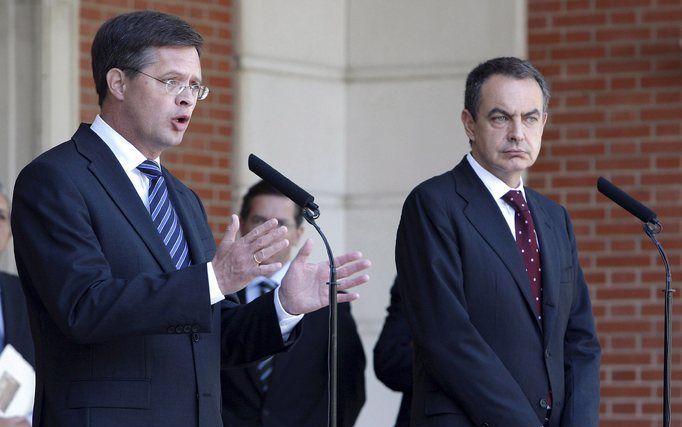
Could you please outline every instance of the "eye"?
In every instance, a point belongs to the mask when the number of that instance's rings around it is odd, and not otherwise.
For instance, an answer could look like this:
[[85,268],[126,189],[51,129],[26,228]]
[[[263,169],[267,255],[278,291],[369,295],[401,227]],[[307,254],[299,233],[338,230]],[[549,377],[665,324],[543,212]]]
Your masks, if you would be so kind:
[[164,83],[171,88],[175,88],[179,86],[180,84],[180,82],[175,80],[168,80]]
[[526,121],[530,124],[536,124],[539,120],[540,119],[536,116],[530,116],[526,118]]
[[495,123],[504,123],[509,120],[508,119],[506,116],[498,115],[497,116],[493,116],[491,117],[491,121]]

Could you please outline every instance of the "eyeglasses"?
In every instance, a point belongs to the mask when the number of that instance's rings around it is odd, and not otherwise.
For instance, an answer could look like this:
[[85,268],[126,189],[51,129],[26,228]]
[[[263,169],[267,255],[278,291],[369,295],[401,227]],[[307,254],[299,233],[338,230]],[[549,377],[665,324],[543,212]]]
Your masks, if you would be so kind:
[[209,91],[209,87],[196,84],[188,85],[182,85],[179,81],[171,79],[167,80],[162,80],[152,76],[134,68],[126,68],[132,71],[142,74],[164,84],[167,93],[174,96],[181,94],[186,88],[189,88],[194,97],[199,100],[203,100],[207,98]]

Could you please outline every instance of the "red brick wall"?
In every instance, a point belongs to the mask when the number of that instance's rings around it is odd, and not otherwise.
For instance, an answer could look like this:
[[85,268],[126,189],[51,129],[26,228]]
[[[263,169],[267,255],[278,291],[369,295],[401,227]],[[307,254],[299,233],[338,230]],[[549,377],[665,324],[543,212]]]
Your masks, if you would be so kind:
[[[528,0],[529,58],[548,77],[553,93],[541,158],[530,172],[530,184],[568,207],[574,222],[582,262],[592,294],[598,330],[603,349],[602,378],[602,427],[660,427],[662,420],[663,289],[665,276],[658,252],[642,231],[640,222],[596,191],[596,179],[600,174],[632,194],[656,211],[663,224],[663,231],[659,237],[669,257],[674,285],[682,289],[680,266],[682,249],[682,0]],[[672,426],[682,426],[682,375],[680,349],[682,342],[682,307],[678,291],[673,309],[673,411]]]
[[235,12],[233,0],[166,0],[162,1],[144,0],[80,0],[80,39],[81,121],[91,122],[99,110],[91,72],[90,55],[91,42],[99,26],[107,19],[120,13],[134,10],[153,9],[180,16],[196,28],[203,35],[205,43],[201,56],[203,80],[211,89],[208,99],[200,102],[193,114],[192,121],[181,146],[163,154],[163,163],[180,179],[198,193],[205,205],[214,234],[221,235],[229,220],[231,195],[231,154],[234,135],[234,50]]

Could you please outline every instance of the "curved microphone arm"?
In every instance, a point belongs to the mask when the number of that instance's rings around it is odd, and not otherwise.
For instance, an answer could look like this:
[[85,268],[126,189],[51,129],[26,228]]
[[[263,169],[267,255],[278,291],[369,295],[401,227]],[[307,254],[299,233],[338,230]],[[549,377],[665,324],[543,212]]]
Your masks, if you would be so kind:
[[328,373],[329,377],[328,382],[328,427],[337,427],[337,323],[338,315],[336,270],[333,253],[326,237],[315,221],[320,215],[318,208],[313,210],[306,208],[303,211],[303,216],[307,222],[313,226],[322,238],[327,252],[329,263],[329,302],[329,327],[328,350]]
[[666,282],[664,291],[665,295],[664,322],[664,380],[663,389],[663,427],[670,427],[671,417],[671,361],[672,333],[671,322],[672,298],[675,290],[671,288],[671,272],[666,254],[662,246],[655,236],[663,230],[661,224],[656,218],[653,221],[645,223],[643,227],[644,231],[658,249],[666,271]]

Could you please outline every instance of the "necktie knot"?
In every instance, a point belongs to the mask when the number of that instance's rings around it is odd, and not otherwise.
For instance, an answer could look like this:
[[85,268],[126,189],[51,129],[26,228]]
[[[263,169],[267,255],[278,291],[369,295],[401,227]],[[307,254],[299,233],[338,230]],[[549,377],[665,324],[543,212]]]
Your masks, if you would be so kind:
[[517,190],[511,190],[505,194],[502,198],[504,200],[514,208],[518,212],[525,211],[529,211],[529,208],[525,199],[521,191]]
[[155,162],[150,160],[146,160],[140,164],[137,169],[147,176],[151,180],[155,179],[162,175],[161,169],[159,165]]

